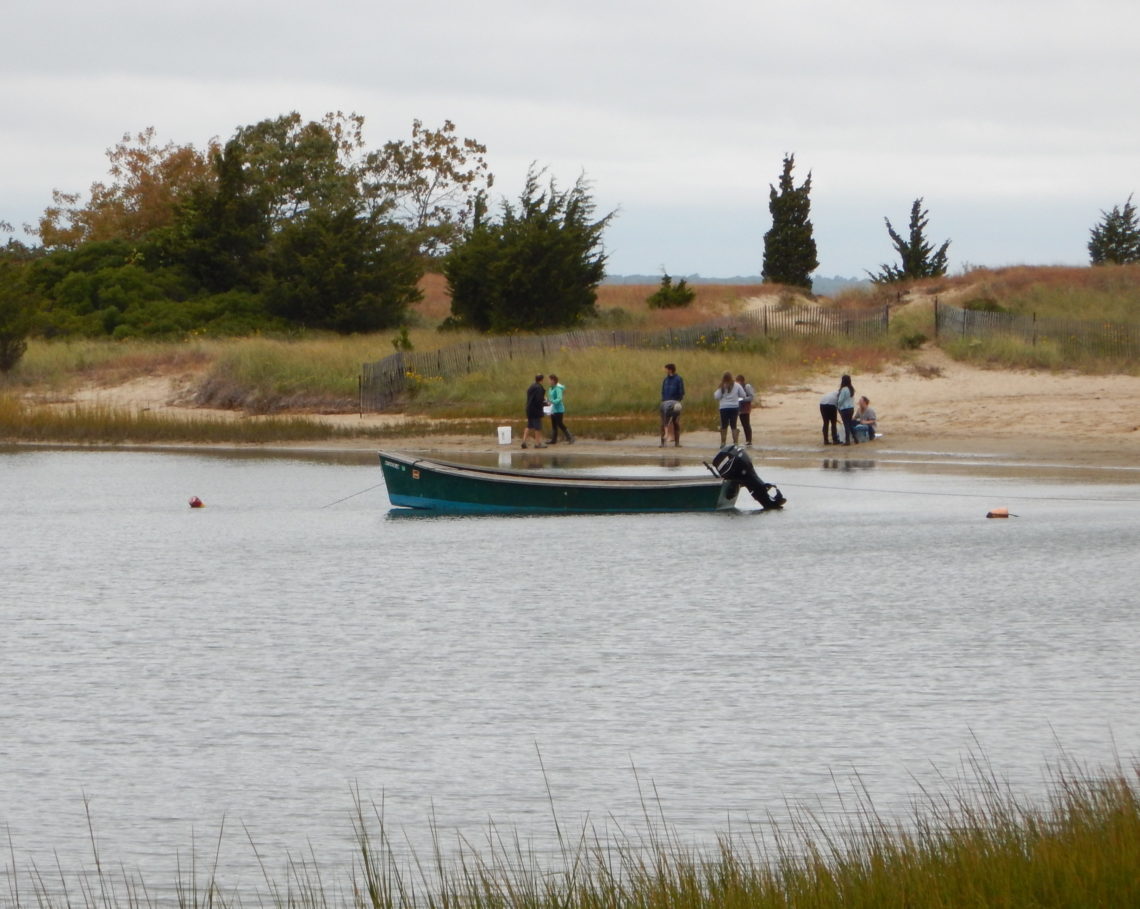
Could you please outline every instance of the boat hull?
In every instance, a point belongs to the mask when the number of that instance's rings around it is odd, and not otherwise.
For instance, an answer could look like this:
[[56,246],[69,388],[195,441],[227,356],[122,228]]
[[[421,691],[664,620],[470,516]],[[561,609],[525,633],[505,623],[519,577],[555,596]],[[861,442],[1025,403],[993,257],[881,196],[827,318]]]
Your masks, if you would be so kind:
[[735,483],[714,477],[655,478],[605,477],[552,472],[532,472],[470,466],[392,453],[379,454],[390,501],[395,506],[446,513],[624,513],[713,511],[733,508],[739,488]]

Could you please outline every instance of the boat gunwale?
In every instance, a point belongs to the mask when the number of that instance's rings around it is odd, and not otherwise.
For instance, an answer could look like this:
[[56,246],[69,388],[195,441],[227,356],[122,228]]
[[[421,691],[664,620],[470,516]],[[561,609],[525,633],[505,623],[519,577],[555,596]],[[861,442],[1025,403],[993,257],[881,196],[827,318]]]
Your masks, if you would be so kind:
[[407,454],[381,451],[379,455],[382,463],[385,457],[409,467],[420,467],[453,476],[524,485],[563,486],[634,489],[639,488],[688,488],[723,487],[730,481],[716,476],[656,477],[627,477],[611,475],[585,475],[556,470],[543,472],[465,464],[424,457],[414,457]]

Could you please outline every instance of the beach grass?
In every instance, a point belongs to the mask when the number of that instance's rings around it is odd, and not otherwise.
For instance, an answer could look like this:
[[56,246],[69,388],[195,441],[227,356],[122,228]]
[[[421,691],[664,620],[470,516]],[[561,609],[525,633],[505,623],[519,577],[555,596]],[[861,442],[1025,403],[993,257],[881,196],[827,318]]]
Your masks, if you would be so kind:
[[964,302],[988,300],[1015,314],[1045,318],[1088,320],[1129,324],[1140,323],[1140,308],[1137,304],[1137,292],[1140,287],[1140,265],[1106,265],[1088,268],[1053,266],[1017,266],[995,269],[974,269],[954,280],[970,291]]
[[162,904],[157,894],[174,893],[177,906],[351,907],[358,909],[829,909],[876,907],[943,909],[966,907],[1119,907],[1140,905],[1140,769],[1135,765],[1094,772],[1066,761],[1048,770],[1044,796],[1033,800],[1017,794],[982,761],[970,761],[963,774],[940,790],[919,790],[908,817],[881,815],[863,789],[833,816],[793,805],[785,817],[698,844],[668,823],[659,805],[645,806],[641,821],[566,831],[554,816],[556,847],[553,852],[526,847],[520,833],[490,827],[485,846],[475,847],[461,835],[455,849],[444,849],[439,829],[431,826],[431,854],[418,856],[386,823],[382,810],[357,796],[354,818],[356,853],[334,870],[312,857],[289,860],[283,879],[275,879],[251,840],[263,877],[258,893],[230,891],[216,873],[217,861],[189,864],[165,890],[99,857],[92,833],[95,868],[72,878],[62,868],[50,876],[15,867],[14,848],[6,870],[11,907],[136,907]]
[[382,441],[392,439],[450,434],[494,435],[494,421],[452,421],[445,423],[423,419],[408,418],[382,427],[331,423],[300,415],[218,417],[196,415],[192,409],[185,413],[157,412],[98,404],[66,404],[53,407],[29,406],[25,401],[10,395],[0,395],[0,441],[60,444],[120,445],[137,444],[205,444],[228,445],[312,442],[352,439]]

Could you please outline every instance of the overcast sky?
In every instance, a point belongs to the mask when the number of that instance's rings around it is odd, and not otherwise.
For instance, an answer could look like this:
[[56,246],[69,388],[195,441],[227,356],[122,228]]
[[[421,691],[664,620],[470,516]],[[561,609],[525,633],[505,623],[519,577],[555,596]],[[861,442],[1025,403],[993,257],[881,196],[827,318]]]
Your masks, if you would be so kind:
[[363,114],[369,147],[409,137],[413,118],[432,128],[451,118],[460,133],[485,143],[498,192],[517,197],[530,162],[547,167],[564,187],[585,173],[601,211],[619,211],[605,238],[610,273],[749,275],[761,270],[769,184],[777,181],[785,152],[795,153],[797,183],[812,172],[812,215],[822,275],[859,276],[895,258],[882,218],[905,231],[911,203],[921,195],[930,213],[929,240],[951,239],[950,265],[1087,264],[1088,231],[1106,210],[1140,189],[1140,4],[1134,0],[964,0],[938,4],[899,0],[775,2],[750,0],[514,0],[394,2],[387,0],[199,0],[194,3],[41,0],[8,5],[3,20],[0,170],[0,221],[33,222],[50,201],[52,188],[80,192],[107,175],[106,148],[152,125],[159,143],[197,144],[230,136],[237,127],[296,110],[308,120],[336,110]]

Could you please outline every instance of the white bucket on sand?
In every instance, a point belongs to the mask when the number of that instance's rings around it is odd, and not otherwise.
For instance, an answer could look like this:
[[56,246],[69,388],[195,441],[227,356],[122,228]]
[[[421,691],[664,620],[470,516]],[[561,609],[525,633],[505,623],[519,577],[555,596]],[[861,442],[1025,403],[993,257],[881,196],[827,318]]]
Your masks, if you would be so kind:
[[512,440],[512,428],[509,426],[500,426],[497,428],[498,440],[498,444],[510,444]]

